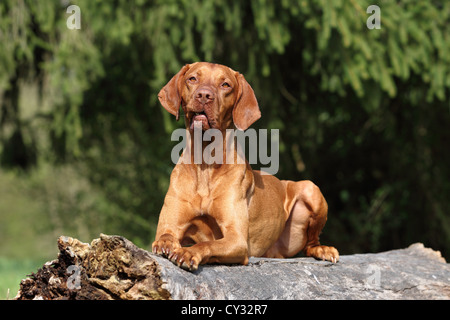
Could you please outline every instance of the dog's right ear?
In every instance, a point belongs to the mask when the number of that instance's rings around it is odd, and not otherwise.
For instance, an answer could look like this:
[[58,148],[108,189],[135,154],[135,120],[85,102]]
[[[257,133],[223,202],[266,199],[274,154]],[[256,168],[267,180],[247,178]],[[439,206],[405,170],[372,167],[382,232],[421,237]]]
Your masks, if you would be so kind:
[[178,121],[179,113],[179,109],[181,102],[181,87],[183,78],[185,74],[189,69],[191,65],[184,65],[181,69],[177,74],[173,76],[171,80],[161,89],[158,95],[158,98],[163,107],[170,113],[176,116]]

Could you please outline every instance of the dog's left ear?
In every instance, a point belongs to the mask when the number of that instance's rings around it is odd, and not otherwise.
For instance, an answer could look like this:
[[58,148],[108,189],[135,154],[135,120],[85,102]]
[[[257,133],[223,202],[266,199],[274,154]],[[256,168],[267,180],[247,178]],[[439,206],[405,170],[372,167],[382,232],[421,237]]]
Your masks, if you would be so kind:
[[179,113],[179,109],[181,102],[181,87],[183,78],[185,74],[189,69],[191,65],[184,65],[181,69],[177,74],[173,76],[171,80],[161,89],[158,95],[158,98],[163,107],[170,113],[176,116],[178,121]]
[[245,130],[252,124],[261,117],[261,114],[256,97],[253,90],[242,74],[238,73],[237,72],[236,76],[239,85],[237,97],[232,114],[234,123],[236,127],[240,130]]

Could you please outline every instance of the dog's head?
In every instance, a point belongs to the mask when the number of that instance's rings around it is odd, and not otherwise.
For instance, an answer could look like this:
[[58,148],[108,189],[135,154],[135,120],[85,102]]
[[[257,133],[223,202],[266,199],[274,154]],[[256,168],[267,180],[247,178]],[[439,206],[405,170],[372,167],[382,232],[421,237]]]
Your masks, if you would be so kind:
[[222,65],[204,62],[199,62],[186,65],[162,88],[158,95],[159,100],[164,108],[172,114],[178,116],[180,103],[186,116],[186,126],[192,130],[195,123],[202,126],[203,131],[213,128],[223,131],[231,126],[232,121],[238,129],[245,130],[261,116],[257,101],[252,88],[241,74],[228,67]]

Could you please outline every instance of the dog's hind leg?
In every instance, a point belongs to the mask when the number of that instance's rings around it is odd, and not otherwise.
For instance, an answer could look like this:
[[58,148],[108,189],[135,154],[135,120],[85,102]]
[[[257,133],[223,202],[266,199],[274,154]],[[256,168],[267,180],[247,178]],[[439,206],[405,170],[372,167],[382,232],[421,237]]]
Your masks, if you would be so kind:
[[298,252],[303,251],[306,256],[311,256],[315,258],[335,262],[339,261],[339,252],[333,247],[320,245],[319,236],[327,220],[327,216],[328,206],[320,190],[315,184],[310,181],[301,181],[297,182],[289,181],[283,181],[286,187],[286,193],[285,208],[289,213],[289,217],[286,222],[286,226],[277,242],[268,250],[265,256],[279,258],[283,258],[295,256]]

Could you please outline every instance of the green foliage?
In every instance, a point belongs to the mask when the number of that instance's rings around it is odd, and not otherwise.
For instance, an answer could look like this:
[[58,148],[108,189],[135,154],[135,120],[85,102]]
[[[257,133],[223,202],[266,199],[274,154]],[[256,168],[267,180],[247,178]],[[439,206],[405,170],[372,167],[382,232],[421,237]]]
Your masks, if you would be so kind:
[[[183,64],[203,60],[226,64],[243,73],[255,90],[263,115],[255,127],[280,129],[281,145],[279,178],[313,179],[324,191],[330,207],[330,218],[323,238],[346,252],[381,250],[408,245],[419,240],[450,255],[449,195],[450,191],[450,154],[448,150],[450,115],[448,103],[450,83],[450,5],[449,1],[287,0],[223,1],[219,0],[123,1],[108,2],[87,0],[71,1],[81,8],[81,30],[69,30],[66,26],[67,12],[61,1],[5,0],[0,3],[0,150],[2,167],[19,166],[25,168],[42,163],[82,163],[90,182],[124,216],[129,217],[127,229],[144,243],[149,243],[148,228],[136,226],[156,221],[172,167],[170,134],[174,128],[183,126],[159,106],[157,92]],[[366,8],[374,3],[381,8],[381,29],[368,30]],[[32,101],[23,96],[26,82],[37,86],[38,97]]]
[[37,261],[26,259],[17,260],[11,259],[7,259],[0,257],[0,300],[4,300],[6,299],[10,300],[14,298],[17,294],[20,288],[20,281],[30,275],[43,265],[46,261],[44,259],[36,260]]
[[[26,173],[0,171],[0,206],[1,210],[0,221],[0,251],[2,256],[14,259],[18,259],[24,256],[32,260],[51,259],[58,253],[54,242],[60,235],[67,235],[75,237],[82,241],[89,242],[101,233],[111,234],[116,233],[121,234],[144,246],[148,243],[136,237],[135,233],[145,233],[154,236],[155,227],[132,212],[119,209],[116,204],[105,198],[104,193],[90,183],[83,174],[83,169],[78,166],[51,166],[44,164]],[[133,230],[128,226],[134,223],[136,225]]]

